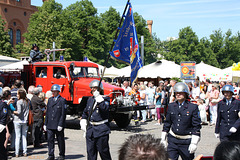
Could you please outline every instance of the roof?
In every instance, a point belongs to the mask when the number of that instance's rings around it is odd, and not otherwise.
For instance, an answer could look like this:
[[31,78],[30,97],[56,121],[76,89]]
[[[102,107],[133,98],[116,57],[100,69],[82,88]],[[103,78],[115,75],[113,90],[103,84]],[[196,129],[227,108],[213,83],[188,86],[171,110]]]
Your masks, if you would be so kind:
[[66,61],[62,62],[58,61],[52,61],[46,62],[48,61],[44,61],[42,62],[38,62],[32,63],[36,66],[37,65],[64,65],[68,67],[69,67],[71,63],[74,63],[76,67],[77,66],[83,66],[90,67],[94,67],[98,68],[98,65],[94,63],[90,62],[82,61]]
[[18,59],[6,56],[0,55],[0,62],[18,62],[21,60]]

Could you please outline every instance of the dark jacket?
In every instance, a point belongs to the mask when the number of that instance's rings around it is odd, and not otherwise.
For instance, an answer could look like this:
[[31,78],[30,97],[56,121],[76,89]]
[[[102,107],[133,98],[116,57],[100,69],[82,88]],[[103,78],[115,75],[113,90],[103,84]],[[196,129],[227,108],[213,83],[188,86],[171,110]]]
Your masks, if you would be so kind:
[[31,100],[32,109],[34,116],[33,115],[34,121],[38,121],[38,120],[43,118],[43,113],[42,108],[45,107],[45,103],[36,95],[33,95],[33,96]]
[[[97,122],[102,121],[107,119],[108,121],[109,115],[109,102],[105,100],[106,101],[100,102],[102,103],[97,103],[96,107],[93,112],[91,117],[90,118],[90,122]],[[100,137],[106,135],[110,133],[110,129],[109,122],[106,122],[106,123],[98,125],[91,125],[90,123],[87,129],[87,133],[86,134],[94,137],[95,138]],[[95,101],[94,97],[89,97],[88,101],[87,102],[86,108],[84,110],[82,117],[84,119],[88,119],[92,107],[95,102]]]
[[173,132],[178,135],[195,135],[200,136],[201,122],[201,120],[199,114],[199,110],[197,105],[189,102],[190,101],[185,101],[183,107],[182,105],[180,109],[179,106],[180,105],[176,102],[170,103],[168,107],[167,115],[166,116],[166,120],[163,127],[163,131],[168,133],[170,130],[171,128]]
[[43,57],[42,53],[39,51],[31,50],[30,53],[30,57],[32,58],[32,62],[37,62],[41,61],[41,60]]
[[[226,140],[240,140],[240,120],[239,116],[240,110],[240,101],[235,99],[236,98],[232,98],[232,101],[230,105],[226,105],[226,99],[224,98],[223,100],[218,103],[218,113],[217,120],[215,128],[215,133],[219,133],[220,135],[220,139],[221,141]],[[234,127],[238,130],[236,131],[238,132],[234,133],[229,132],[229,131],[231,127]]]
[[64,98],[60,96],[59,96],[57,100],[55,102],[53,98],[54,97],[49,98],[47,106],[45,121],[44,125],[45,124],[47,128],[48,129],[57,129],[58,126],[63,127],[65,127],[66,113],[66,107],[65,109],[66,102]]
[[6,125],[7,117],[7,105],[4,101],[0,100],[0,124],[5,125]]

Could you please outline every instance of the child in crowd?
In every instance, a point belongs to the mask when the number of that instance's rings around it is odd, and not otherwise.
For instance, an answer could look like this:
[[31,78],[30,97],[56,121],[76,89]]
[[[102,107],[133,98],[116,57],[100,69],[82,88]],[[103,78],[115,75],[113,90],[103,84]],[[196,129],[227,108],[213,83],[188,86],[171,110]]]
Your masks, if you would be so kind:
[[198,99],[197,101],[198,109],[199,107],[201,121],[202,123],[200,124],[204,125],[207,125],[208,123],[207,122],[206,107],[203,103],[203,100],[202,99]]

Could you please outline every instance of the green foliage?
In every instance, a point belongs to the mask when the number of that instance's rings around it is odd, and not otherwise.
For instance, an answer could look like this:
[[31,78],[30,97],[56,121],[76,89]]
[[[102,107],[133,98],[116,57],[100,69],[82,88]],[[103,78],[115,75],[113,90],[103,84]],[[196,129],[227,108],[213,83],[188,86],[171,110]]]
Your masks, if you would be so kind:
[[10,36],[9,36],[7,31],[4,30],[5,26],[3,26],[7,23],[1,18],[1,14],[0,17],[0,55],[10,56],[14,57],[13,52],[14,54],[14,51],[10,42]]
[[233,36],[231,30],[228,30],[224,35],[221,30],[216,30],[210,35],[210,39],[203,38],[199,41],[197,36],[189,26],[180,30],[179,34],[179,38],[176,40],[159,42],[157,38],[155,41],[158,47],[157,49],[159,53],[163,55],[165,59],[172,61],[179,64],[183,61],[196,61],[194,62],[199,63],[202,61],[207,64],[217,67],[221,68],[225,68],[231,66],[235,62],[240,62],[240,55],[239,57],[240,50],[240,36],[239,31],[236,36]]
[[181,79],[177,77],[173,77],[169,80],[174,80],[178,82],[182,82],[182,79]]

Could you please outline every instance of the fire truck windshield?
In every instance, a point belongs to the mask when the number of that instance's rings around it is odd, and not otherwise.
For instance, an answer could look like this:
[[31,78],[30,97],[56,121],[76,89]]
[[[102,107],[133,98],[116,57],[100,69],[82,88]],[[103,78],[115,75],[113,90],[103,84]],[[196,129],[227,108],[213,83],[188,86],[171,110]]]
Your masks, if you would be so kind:
[[94,77],[99,78],[98,71],[98,69],[94,67],[77,67],[75,66],[73,70],[73,76],[74,78],[81,77]]

